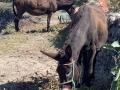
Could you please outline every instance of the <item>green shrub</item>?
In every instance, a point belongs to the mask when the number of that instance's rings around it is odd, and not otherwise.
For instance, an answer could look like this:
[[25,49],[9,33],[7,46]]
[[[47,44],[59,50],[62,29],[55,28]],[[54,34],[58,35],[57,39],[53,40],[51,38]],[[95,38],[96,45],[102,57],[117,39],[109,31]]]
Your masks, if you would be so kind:
[[115,77],[113,81],[111,86],[111,90],[120,90],[120,67],[118,66],[116,66],[113,70],[114,73],[112,73],[116,76]]

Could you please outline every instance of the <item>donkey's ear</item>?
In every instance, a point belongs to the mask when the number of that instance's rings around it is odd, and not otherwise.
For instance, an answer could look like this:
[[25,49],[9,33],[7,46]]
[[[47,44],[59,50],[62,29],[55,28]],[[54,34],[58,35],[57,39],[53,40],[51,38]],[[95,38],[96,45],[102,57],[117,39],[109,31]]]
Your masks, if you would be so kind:
[[39,51],[41,52],[49,57],[50,57],[58,61],[59,61],[61,56],[58,52],[56,53],[52,53],[43,51]]

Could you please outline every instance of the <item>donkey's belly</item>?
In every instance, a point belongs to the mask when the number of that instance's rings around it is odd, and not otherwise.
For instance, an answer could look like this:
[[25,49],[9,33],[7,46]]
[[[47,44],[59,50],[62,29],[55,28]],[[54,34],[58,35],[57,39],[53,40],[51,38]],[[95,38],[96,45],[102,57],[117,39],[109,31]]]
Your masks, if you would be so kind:
[[49,10],[45,9],[41,9],[43,8],[39,9],[33,9],[31,10],[29,9],[25,11],[29,13],[29,14],[37,16],[47,14],[48,12],[47,11]]

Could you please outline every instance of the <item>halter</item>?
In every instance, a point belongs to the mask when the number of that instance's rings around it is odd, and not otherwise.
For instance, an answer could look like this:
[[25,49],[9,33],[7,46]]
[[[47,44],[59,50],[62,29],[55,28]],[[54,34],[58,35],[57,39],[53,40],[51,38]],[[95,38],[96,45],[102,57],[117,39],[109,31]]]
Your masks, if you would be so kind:
[[69,83],[71,83],[72,81],[73,86],[72,90],[75,90],[75,85],[76,87],[74,79],[75,71],[74,73],[75,66],[75,62],[77,62],[72,60],[72,62],[67,64],[62,64],[66,66],[72,65],[71,72],[70,72],[67,74],[66,75],[67,77],[71,75],[72,72],[72,76],[71,80],[65,81],[67,82],[60,83],[58,84],[63,85]]

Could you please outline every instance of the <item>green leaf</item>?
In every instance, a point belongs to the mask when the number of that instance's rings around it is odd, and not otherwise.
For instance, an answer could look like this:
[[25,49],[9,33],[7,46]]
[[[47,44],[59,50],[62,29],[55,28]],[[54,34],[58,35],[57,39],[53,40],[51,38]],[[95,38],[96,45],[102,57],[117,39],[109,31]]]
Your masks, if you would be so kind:
[[113,47],[120,47],[120,45],[118,41],[114,41],[111,45]]

